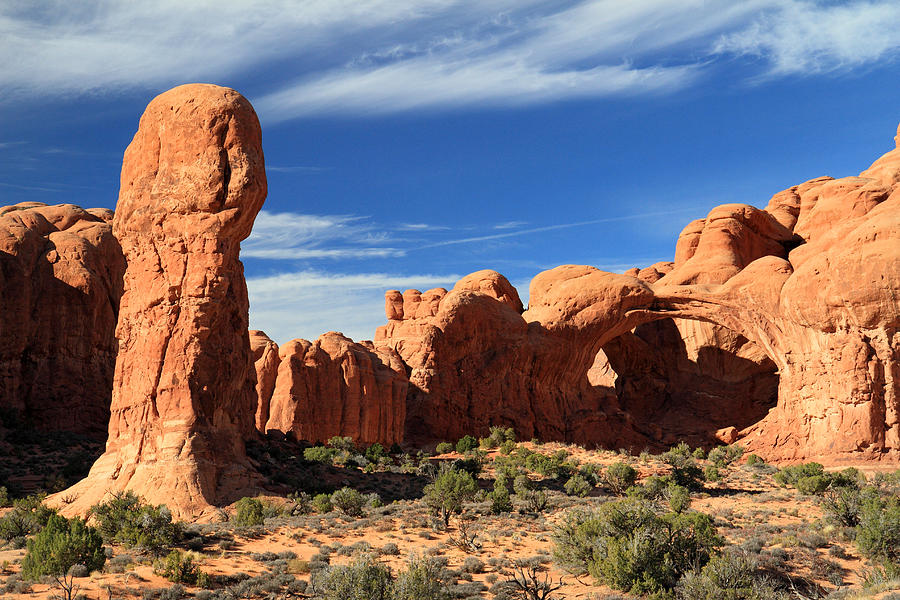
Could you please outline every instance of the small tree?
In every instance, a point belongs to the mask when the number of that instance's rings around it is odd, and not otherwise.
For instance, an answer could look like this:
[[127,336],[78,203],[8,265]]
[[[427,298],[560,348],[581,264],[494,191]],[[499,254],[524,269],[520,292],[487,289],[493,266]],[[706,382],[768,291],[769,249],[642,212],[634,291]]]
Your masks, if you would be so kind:
[[33,539],[28,541],[26,555],[22,563],[22,574],[25,579],[38,580],[44,576],[52,576],[63,590],[67,600],[71,600],[76,588],[74,584],[74,576],[70,574],[70,569],[76,565],[82,565],[90,571],[102,569],[106,559],[102,546],[103,542],[101,534],[94,528],[86,525],[81,518],[67,519],[53,513],[48,520],[46,525]]
[[445,528],[449,526],[450,515],[460,513],[464,502],[473,499],[477,490],[473,477],[468,472],[451,469],[444,469],[439,473],[434,482],[426,486],[424,498],[427,506],[436,514],[440,515]]
[[627,489],[633,485],[637,478],[637,471],[625,462],[618,462],[609,466],[604,475],[604,479],[608,487],[617,495],[623,495]]
[[113,495],[109,500],[91,507],[90,513],[97,521],[99,531],[107,543],[118,542],[129,548],[137,548],[160,556],[182,537],[182,529],[179,523],[173,523],[171,512],[163,505],[155,506],[144,504],[141,498],[131,491]]
[[408,560],[406,569],[399,573],[393,585],[393,600],[444,600],[450,598],[450,594],[441,582],[441,568],[434,560],[411,555]]
[[331,496],[331,504],[347,516],[356,517],[363,515],[363,507],[366,503],[366,497],[356,490],[348,487],[344,487],[336,491]]
[[264,508],[263,504],[260,500],[253,498],[245,497],[238,500],[235,504],[236,512],[233,520],[237,526],[253,526],[263,524],[264,520]]
[[362,556],[352,563],[344,566],[330,566],[323,569],[314,574],[311,581],[311,586],[317,597],[323,600],[392,600],[393,584],[390,571],[387,567],[376,562],[370,556]]

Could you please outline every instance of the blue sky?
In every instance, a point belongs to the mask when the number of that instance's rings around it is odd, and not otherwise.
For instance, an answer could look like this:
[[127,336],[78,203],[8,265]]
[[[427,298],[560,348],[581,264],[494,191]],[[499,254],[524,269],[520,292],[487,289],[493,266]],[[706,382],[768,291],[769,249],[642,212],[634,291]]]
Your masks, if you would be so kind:
[[900,2],[885,0],[845,2],[802,0],[563,0],[548,3],[528,0],[350,0],[174,2],[60,2],[5,0],[0,7],[0,205],[29,201],[115,207],[122,154],[149,99],[172,86],[197,80],[235,87],[250,99],[261,116],[270,195],[243,252],[251,299],[251,327],[263,329],[279,342],[337,329],[356,339],[369,339],[384,319],[383,292],[388,289],[448,287],[462,275],[487,267],[503,272],[527,298],[527,282],[540,270],[567,263],[590,264],[613,272],[670,259],[681,227],[721,203],[740,202],[761,206],[778,190],[820,175],[855,175],[891,147],[900,114]]

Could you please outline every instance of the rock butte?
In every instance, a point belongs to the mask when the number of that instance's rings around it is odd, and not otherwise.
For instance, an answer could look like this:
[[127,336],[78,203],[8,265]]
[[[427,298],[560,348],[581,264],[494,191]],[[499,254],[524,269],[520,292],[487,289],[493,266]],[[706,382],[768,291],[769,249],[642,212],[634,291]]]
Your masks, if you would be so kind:
[[81,513],[111,493],[132,488],[151,503],[167,503],[179,517],[198,517],[213,504],[234,500],[252,491],[260,482],[244,453],[244,440],[255,431],[256,396],[247,325],[249,301],[238,251],[266,197],[266,185],[259,123],[250,103],[234,90],[211,85],[196,84],[176,87],[150,101],[124,157],[119,198],[112,227],[127,261],[116,335],[120,342],[113,385],[107,448],[84,480],[50,500],[63,505],[63,513]]
[[107,448],[84,481],[51,499],[68,514],[81,513],[110,493],[132,488],[151,502],[168,504],[179,517],[202,517],[213,506],[257,490],[261,482],[244,453],[244,441],[265,433],[280,432],[313,441],[346,434],[362,442],[421,444],[486,432],[490,425],[514,426],[519,435],[635,449],[686,440],[740,442],[768,460],[814,459],[828,463],[900,458],[900,148],[890,151],[857,177],[815,179],[775,194],[765,209],[739,204],[722,205],[685,227],[676,244],[674,260],[617,275],[586,266],[563,265],[532,279],[528,311],[504,276],[486,269],[463,278],[451,289],[388,291],[384,300],[388,323],[377,329],[374,342],[357,343],[335,332],[278,346],[261,331],[247,332],[247,292],[238,253],[267,194],[259,125],[250,103],[231,89],[196,84],[174,88],[150,102],[124,158],[117,212],[28,203],[0,209],[3,290],[1,330],[10,343],[0,351],[0,404],[52,430],[78,420],[77,431],[97,432],[109,413]]

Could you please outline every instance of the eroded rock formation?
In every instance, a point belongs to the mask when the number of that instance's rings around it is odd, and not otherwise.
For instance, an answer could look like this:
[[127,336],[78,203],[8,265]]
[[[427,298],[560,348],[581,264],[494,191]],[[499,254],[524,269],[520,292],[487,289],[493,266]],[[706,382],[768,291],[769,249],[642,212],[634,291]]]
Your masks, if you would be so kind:
[[251,354],[256,376],[256,391],[257,403],[255,417],[255,427],[261,433],[265,433],[265,427],[269,418],[270,402],[274,390],[278,368],[280,362],[278,345],[263,332],[256,330],[249,330]]
[[[623,347],[665,332],[660,324],[649,330],[645,324],[664,319],[706,322],[711,325],[677,325],[681,341],[697,337],[688,353],[707,347],[723,351],[715,368],[724,378],[734,372],[735,395],[743,395],[708,426],[711,436],[722,425],[765,458],[790,460],[813,457],[833,462],[874,458],[897,458],[900,451],[900,202],[900,149],[894,149],[857,177],[816,179],[776,194],[765,209],[735,204],[721,206],[686,227],[678,241],[674,261],[616,276],[590,267],[567,265],[540,274],[531,282],[529,311],[519,314],[501,276],[491,272],[472,274],[420,314],[422,296],[417,291],[389,292],[385,300],[389,323],[376,332],[376,346],[395,348],[411,369],[406,433],[437,439],[481,431],[493,423],[515,425],[521,433],[614,445],[649,439],[646,424],[658,408],[609,394],[609,375],[596,362],[602,348],[611,366],[628,371]],[[778,404],[763,417],[772,381],[773,364],[778,374]],[[668,384],[679,371],[668,368],[662,373]],[[762,418],[737,433],[735,425]],[[761,376],[770,383],[754,386]]]
[[249,102],[232,89],[196,84],[177,87],[155,98],[146,109],[133,140],[125,152],[113,228],[127,262],[116,336],[119,340],[106,451],[93,466],[87,479],[61,494],[71,501],[63,511],[78,514],[110,493],[131,488],[152,503],[167,503],[178,516],[196,516],[214,503],[231,500],[251,490],[259,481],[244,453],[243,439],[255,430],[256,399],[247,327],[248,302],[239,249],[267,195],[259,122]]
[[117,345],[114,334],[122,288],[124,260],[118,243],[112,234],[112,212],[104,209],[85,209],[69,204],[51,206],[30,202],[0,208],[0,340],[0,409],[13,415],[21,426],[47,431],[66,430],[105,440],[109,415],[109,405]]
[[[329,331],[313,342],[296,338],[280,347],[274,390],[268,398],[261,398],[261,405],[268,400],[269,416],[265,430],[292,434],[297,439],[323,442],[334,436],[349,436],[359,443],[370,444],[377,442],[387,445],[402,441],[405,416],[407,381],[404,365],[397,353],[387,348],[375,349],[371,342],[357,343],[339,333]],[[258,378],[267,380],[273,375],[268,366],[262,372],[258,369]]]

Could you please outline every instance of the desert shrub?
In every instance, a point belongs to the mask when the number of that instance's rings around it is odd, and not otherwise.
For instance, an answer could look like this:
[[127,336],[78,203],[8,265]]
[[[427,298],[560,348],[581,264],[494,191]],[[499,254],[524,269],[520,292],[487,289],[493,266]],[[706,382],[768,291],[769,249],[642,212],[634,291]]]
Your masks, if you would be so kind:
[[548,501],[546,493],[542,490],[536,489],[533,481],[526,475],[523,474],[516,477],[513,485],[516,495],[524,504],[523,511],[533,513],[539,513],[546,508]]
[[90,514],[97,522],[99,531],[107,543],[117,542],[129,548],[133,548],[159,555],[179,541],[183,534],[182,525],[172,522],[172,514],[165,505],[156,506],[144,504],[141,498],[131,491],[112,495],[111,499],[91,507]]
[[314,496],[311,503],[316,512],[321,513],[327,513],[333,510],[333,506],[331,500],[331,495],[326,493],[321,493]]
[[825,490],[829,488],[830,483],[830,479],[828,475],[813,475],[815,476],[802,477],[797,480],[795,484],[796,489],[801,493],[805,495],[815,495],[822,494]]
[[856,529],[856,544],[863,555],[873,560],[896,565],[900,565],[900,496],[890,496],[885,498],[872,494],[865,498],[860,511],[859,523]]
[[328,439],[327,444],[329,447],[339,451],[345,451],[351,454],[356,454],[356,445],[352,437],[346,436],[335,436]]
[[330,566],[313,573],[311,580],[311,586],[317,597],[323,600],[392,600],[393,594],[393,583],[389,569],[385,566],[374,561],[371,557],[363,556],[348,565],[340,565]]
[[777,591],[758,575],[756,563],[747,556],[736,553],[726,553],[714,557],[700,570],[687,573],[679,582],[676,588],[676,597],[680,600],[788,600],[789,596]]
[[505,478],[499,478],[495,480],[493,490],[490,494],[491,510],[492,514],[498,514],[511,512],[513,508]]
[[464,502],[473,498],[477,488],[474,480],[468,472],[445,468],[437,476],[433,483],[427,485],[424,490],[424,499],[427,506],[436,514],[440,515],[446,528],[449,524],[449,519],[452,514],[461,512]]
[[0,519],[0,539],[10,540],[37,533],[46,525],[50,517],[56,514],[56,511],[42,504],[43,496],[35,495],[13,501],[13,509]]
[[315,446],[304,449],[303,455],[305,460],[312,462],[321,462],[327,464],[332,464],[334,458],[337,453],[337,449],[329,448],[319,445],[321,446]]
[[499,450],[502,455],[510,455],[517,447],[516,441],[508,440],[501,444]]
[[515,442],[515,434],[513,428],[505,428],[497,426],[491,426],[490,431],[489,438],[495,447],[499,446],[507,442]]
[[702,488],[703,472],[694,459],[690,447],[684,442],[682,442],[661,455],[661,458],[664,462],[672,467],[671,478],[678,485],[693,489],[697,489]]
[[674,484],[673,479],[667,475],[665,476],[651,476],[644,479],[641,485],[635,485],[628,488],[627,493],[628,497],[646,500],[657,500],[665,497],[668,487]]
[[159,575],[174,583],[183,583],[191,585],[198,585],[205,588],[210,583],[210,579],[208,575],[200,570],[194,562],[194,556],[189,553],[183,553],[177,550],[172,550],[167,556],[156,560],[154,564],[154,574]]
[[233,518],[235,525],[240,526],[255,526],[263,524],[265,519],[264,512],[264,507],[263,502],[255,498],[243,497],[235,503],[236,512]]
[[450,452],[453,452],[455,448],[453,444],[449,442],[442,442],[438,444],[435,450],[437,454],[446,454]]
[[801,463],[803,464],[792,465],[779,470],[773,476],[776,482],[784,486],[796,486],[799,479],[807,477],[819,476],[824,475],[824,467],[818,463]]
[[746,461],[747,466],[754,466],[758,464],[763,462],[761,458],[757,455],[752,453],[747,456]]
[[572,496],[585,497],[590,493],[593,488],[587,480],[579,474],[576,473],[567,480],[564,486],[565,494]]
[[604,473],[604,480],[612,492],[618,495],[623,495],[627,489],[633,485],[637,478],[637,471],[627,463],[621,462],[616,462],[609,466]]
[[444,600],[451,597],[441,581],[441,568],[436,560],[428,558],[420,558],[413,555],[408,559],[406,568],[398,574],[397,578],[393,585],[392,593],[392,600]]
[[702,460],[706,458],[706,452],[703,447],[698,447],[693,450],[692,456],[697,460]]
[[457,459],[452,462],[452,468],[459,471],[463,471],[468,473],[473,477],[477,477],[480,472],[482,471],[486,457],[483,452],[476,450],[474,451],[470,451],[466,458]]
[[711,464],[704,467],[704,476],[706,480],[712,482],[718,482],[721,478],[718,466]]
[[478,440],[474,437],[470,435],[465,435],[457,441],[455,448],[458,453],[463,454],[478,447]]
[[86,525],[81,518],[67,519],[59,515],[51,514],[46,524],[34,538],[27,543],[27,552],[22,562],[22,576],[27,579],[37,580],[46,575],[53,576],[65,576],[74,565],[84,565],[89,571],[101,569],[106,561],[101,534],[94,528]]
[[691,503],[690,492],[687,488],[673,483],[667,488],[666,493],[670,508],[674,513],[681,513],[688,509]]
[[0,508],[6,507],[10,506],[11,502],[9,497],[7,488],[4,486],[0,486]]
[[711,552],[722,543],[709,516],[699,512],[669,513],[659,515],[646,503],[632,498],[603,504],[594,514],[575,511],[566,515],[554,535],[555,544],[554,556],[559,565],[575,574],[589,573],[596,581],[620,590],[637,594],[662,592],[673,588],[682,575],[709,562]]
[[357,517],[363,515],[363,508],[367,502],[366,497],[356,490],[348,487],[344,487],[334,492],[331,496],[331,504],[347,516]]
[[738,445],[729,445],[727,446],[720,446],[711,450],[708,455],[707,459],[721,469],[740,459],[744,452],[744,448]]
[[577,473],[593,486],[599,485],[603,480],[601,467],[599,465],[592,463],[588,463],[579,467]]
[[365,454],[366,459],[373,463],[379,463],[381,459],[386,458],[388,455],[387,451],[384,448],[380,443],[374,443],[366,449]]
[[847,527],[856,527],[859,523],[865,497],[878,496],[874,488],[868,488],[861,490],[854,487],[838,486],[825,491],[821,499],[821,505],[829,520],[839,525]]
[[533,453],[528,455],[525,460],[525,467],[546,477],[556,479],[564,476],[572,470],[565,463],[567,456],[566,451],[559,451],[550,456],[539,453]]

